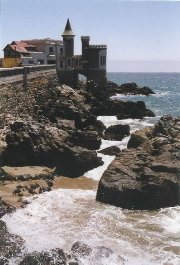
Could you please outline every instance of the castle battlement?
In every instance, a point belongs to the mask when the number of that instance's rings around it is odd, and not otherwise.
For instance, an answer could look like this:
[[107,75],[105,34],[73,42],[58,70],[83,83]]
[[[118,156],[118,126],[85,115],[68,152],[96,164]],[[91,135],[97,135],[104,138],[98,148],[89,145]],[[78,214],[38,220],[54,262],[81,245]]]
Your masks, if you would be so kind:
[[107,45],[89,45],[89,48],[94,49],[107,49]]
[[90,40],[90,36],[81,36],[81,40]]

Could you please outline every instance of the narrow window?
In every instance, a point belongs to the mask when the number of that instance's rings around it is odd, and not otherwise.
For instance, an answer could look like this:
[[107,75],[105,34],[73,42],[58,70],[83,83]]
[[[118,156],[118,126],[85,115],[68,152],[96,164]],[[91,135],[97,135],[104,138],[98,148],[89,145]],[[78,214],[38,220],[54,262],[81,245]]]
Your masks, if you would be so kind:
[[60,48],[60,55],[63,55],[63,48]]
[[68,67],[72,66],[71,65],[71,61],[72,60],[68,59]]
[[63,61],[61,59],[60,64],[60,68],[63,68]]
[[100,66],[104,65],[103,64],[103,56],[101,56],[100,59]]
[[76,60],[76,66],[78,66],[79,65],[78,60],[77,58]]
[[53,51],[53,47],[49,47],[49,52],[52,53]]

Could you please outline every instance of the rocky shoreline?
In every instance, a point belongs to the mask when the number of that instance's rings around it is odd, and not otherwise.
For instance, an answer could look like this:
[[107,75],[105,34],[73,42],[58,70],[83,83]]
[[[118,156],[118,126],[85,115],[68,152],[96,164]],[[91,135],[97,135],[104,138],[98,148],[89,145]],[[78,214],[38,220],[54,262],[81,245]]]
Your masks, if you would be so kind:
[[[82,177],[84,173],[103,164],[102,159],[97,156],[97,151],[100,147],[102,139],[115,140],[121,140],[130,134],[130,127],[126,125],[118,125],[107,128],[96,117],[100,115],[115,116],[119,119],[135,118],[140,119],[147,116],[154,117],[154,113],[147,109],[143,101],[138,102],[113,100],[109,97],[117,93],[149,95],[155,93],[146,87],[140,89],[135,83],[125,84],[119,87],[116,83],[108,82],[103,87],[91,81],[86,83],[80,82],[73,88],[58,84],[56,75],[39,77],[31,80],[28,85],[28,91],[24,91],[21,81],[0,86],[0,169],[0,189],[7,192],[0,201],[0,211],[1,217],[5,214],[13,211],[17,207],[25,207],[27,202],[23,200],[23,196],[30,196],[61,187],[64,176],[70,182],[76,178],[84,181],[84,186],[90,185],[94,190],[98,183]],[[156,209],[162,207],[173,206],[179,204],[179,183],[177,177],[179,170],[177,165],[178,155],[179,119],[170,117],[163,117],[159,123],[154,126],[133,134],[128,144],[128,149],[122,151],[116,147],[112,147],[99,151],[105,154],[116,155],[115,159],[104,173],[98,187],[97,200],[103,202],[129,209]],[[27,254],[19,264],[67,264],[76,265],[81,264],[79,256],[88,256],[92,251],[90,247],[81,242],[76,242],[68,255],[60,249],[51,250],[51,253],[37,253]],[[0,264],[8,264],[7,260],[12,256],[4,251],[14,235],[9,234],[4,223],[0,220],[2,235],[8,239],[1,244],[2,250]],[[99,246],[96,253],[92,255],[93,259],[105,257],[109,257],[113,254],[111,250]],[[10,253],[18,254],[23,244],[22,239],[16,238],[20,243],[16,252],[13,244],[9,249]],[[124,264],[123,258],[119,257],[119,264]],[[156,194],[154,199],[150,195]],[[162,197],[157,196],[162,193]]]
[[180,201],[180,174],[179,155],[180,145],[179,141],[180,123],[180,118],[174,118],[170,116],[164,116],[153,126],[137,131],[131,135],[131,137],[128,143],[128,148],[119,153],[104,173],[99,184],[97,194],[97,200],[106,203],[128,209],[149,210],[179,205]]

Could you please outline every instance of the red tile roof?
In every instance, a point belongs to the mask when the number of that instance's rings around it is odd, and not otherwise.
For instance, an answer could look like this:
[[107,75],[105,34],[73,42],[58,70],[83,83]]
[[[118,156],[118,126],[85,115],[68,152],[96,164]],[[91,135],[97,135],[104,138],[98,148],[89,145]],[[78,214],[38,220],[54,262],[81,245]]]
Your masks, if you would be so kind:
[[12,47],[10,48],[18,52],[23,53],[29,53],[28,49],[27,48],[31,47],[35,47],[37,46],[27,44],[27,43],[19,41],[14,41],[10,44],[6,46]]

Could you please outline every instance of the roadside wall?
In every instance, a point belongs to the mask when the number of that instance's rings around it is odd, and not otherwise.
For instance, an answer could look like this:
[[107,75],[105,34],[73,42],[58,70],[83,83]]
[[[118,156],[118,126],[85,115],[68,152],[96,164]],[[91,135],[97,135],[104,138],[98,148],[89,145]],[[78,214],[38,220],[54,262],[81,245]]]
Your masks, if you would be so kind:
[[[12,76],[13,75],[23,74],[23,69],[25,68],[21,67],[16,67],[16,68],[0,69],[0,77]],[[43,70],[54,69],[56,68],[56,65],[40,65],[36,66],[28,66],[30,72],[34,72]]]

